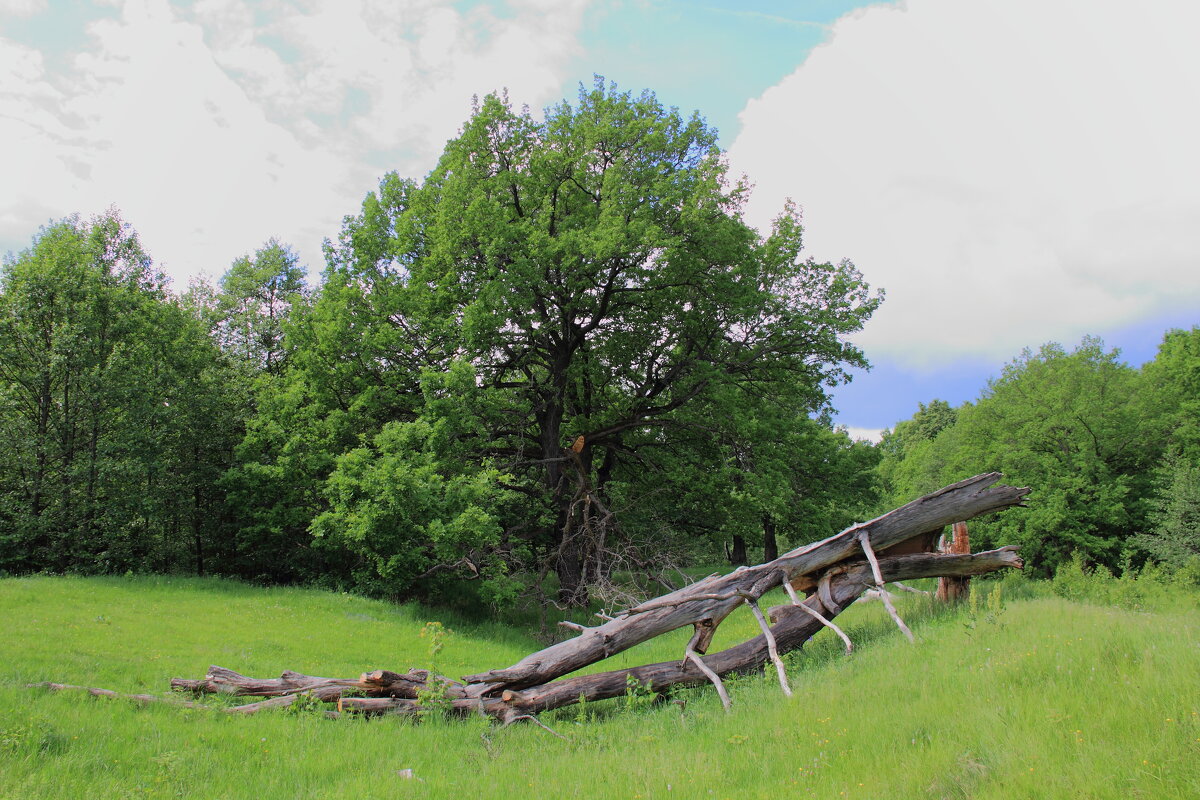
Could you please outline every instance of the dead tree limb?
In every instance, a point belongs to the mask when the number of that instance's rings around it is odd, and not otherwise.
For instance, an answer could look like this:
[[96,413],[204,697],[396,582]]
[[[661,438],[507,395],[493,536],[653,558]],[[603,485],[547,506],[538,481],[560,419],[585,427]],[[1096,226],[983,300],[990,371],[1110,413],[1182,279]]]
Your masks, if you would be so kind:
[[859,542],[870,565],[875,581],[878,595],[889,615],[911,644],[915,641],[911,631],[901,618],[891,600],[890,594],[886,591],[885,584],[878,561],[865,531],[860,531],[858,535]]
[[685,649],[685,659],[684,664],[693,663],[697,668],[714,687],[726,712],[731,711],[731,701],[723,682],[718,674],[705,664],[702,658],[695,650],[690,643]]
[[853,643],[849,638],[837,625],[810,606],[801,601],[791,583],[783,583],[792,602],[792,606],[800,609],[834,632],[844,643],[847,655],[853,653]]
[[755,600],[751,599],[747,601],[758,623],[763,636],[766,642],[770,659],[775,667],[782,691],[788,697],[793,696],[786,674],[786,668],[779,654],[776,641],[766,618]]
[[[940,529],[956,521],[1019,505],[1029,490],[1004,486],[992,487],[1001,476],[996,472],[970,478],[925,496],[869,522],[855,525],[829,538],[790,551],[773,561],[703,580],[616,615],[614,619],[582,632],[576,637],[527,656],[510,667],[463,677],[465,683],[489,685],[484,694],[542,684],[611,656],[671,630],[709,620],[716,624],[744,602],[746,596],[757,598],[781,584],[849,559],[866,543],[878,552],[905,540]],[[827,605],[826,616],[838,613]]]
[[[624,696],[633,681],[657,692],[712,683],[726,708],[731,704],[722,676],[759,672],[771,659],[768,638],[762,634],[736,646],[701,659],[689,642],[683,662],[673,661],[563,679],[519,690],[506,690],[498,697],[464,697],[472,687],[450,686],[450,711],[463,715],[481,712],[507,723],[520,717],[575,704],[581,700],[595,701]],[[976,554],[917,554],[882,558],[877,561],[884,579],[890,581],[930,577],[979,575],[1009,567],[1019,568],[1023,565],[1014,546]],[[770,631],[780,654],[796,649],[827,624],[810,614],[820,599],[814,596],[802,602],[803,610],[790,604],[769,609],[775,622]],[[847,608],[860,593],[876,584],[870,563],[862,561],[843,565],[829,583],[838,607]],[[421,713],[421,707],[410,698],[386,697],[340,698],[339,711],[370,714],[391,713]],[[365,684],[364,677],[356,681],[346,680],[337,685],[313,689],[314,693],[345,691],[345,684]],[[284,705],[294,702],[295,694],[276,697]],[[255,711],[272,701],[251,704]]]
[[[710,679],[685,662],[672,661],[564,679],[522,690],[506,703],[485,700],[485,711],[498,716],[508,713],[535,713],[577,703],[580,699],[591,701],[624,696],[631,678],[660,692],[676,687],[695,686],[708,683]],[[978,575],[1009,567],[1019,568],[1023,565],[1014,546],[997,550],[966,555],[918,554],[879,559],[886,580],[901,580],[948,575]],[[770,658],[765,638],[760,635],[734,647],[705,656],[706,666],[719,676],[759,672]],[[795,650],[822,628],[822,623],[789,605],[770,609],[776,621],[772,629],[779,652]],[[841,607],[848,607],[856,596],[874,583],[869,564],[860,561],[832,580],[832,590]],[[810,597],[805,603],[814,603]]]

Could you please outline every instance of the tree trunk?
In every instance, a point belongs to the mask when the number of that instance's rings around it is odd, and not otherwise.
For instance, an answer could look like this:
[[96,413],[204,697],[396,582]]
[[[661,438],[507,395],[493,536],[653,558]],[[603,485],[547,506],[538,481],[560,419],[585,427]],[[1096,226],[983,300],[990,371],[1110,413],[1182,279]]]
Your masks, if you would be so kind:
[[763,554],[764,561],[772,561],[779,557],[776,533],[776,525],[774,520],[768,515],[764,515],[763,519],[764,555]]
[[43,497],[43,489],[46,478],[48,460],[47,447],[49,428],[50,411],[53,400],[51,393],[52,386],[50,373],[48,368],[43,371],[40,390],[37,400],[38,411],[35,429],[35,438],[36,460],[34,474],[32,480],[31,503],[31,516],[35,518],[40,517],[44,508]]
[[735,534],[732,537],[732,546],[730,550],[728,559],[730,564],[734,566],[748,565],[748,552],[745,540],[741,535]]
[[543,407],[537,416],[541,457],[546,468],[545,483],[556,512],[555,530],[551,533],[557,546],[551,553],[552,565],[559,580],[558,601],[569,607],[587,606],[588,594],[584,579],[584,552],[578,539],[578,532],[573,526],[573,516],[571,512],[572,492],[568,491],[566,469],[567,461],[561,441],[562,405],[561,397],[553,394],[541,397]]
[[[501,703],[484,705],[485,711],[502,718],[507,714],[534,713],[573,704],[582,699],[589,701],[620,697],[627,693],[632,677],[642,686],[661,692],[673,687],[702,685],[710,681],[690,660],[665,662],[565,679],[500,695]],[[964,556],[940,554],[909,555],[880,560],[879,564],[886,580],[908,580],[951,573],[967,575],[985,573],[1008,567],[1019,568],[1023,565],[1014,546],[998,550]],[[705,657],[703,662],[719,676],[750,673],[761,670],[769,661],[769,650],[765,636],[761,635],[738,645]],[[782,606],[772,610],[776,620],[771,629],[778,650],[781,654],[798,648],[825,625],[796,606]],[[830,621],[860,595],[865,583],[870,583],[872,571],[868,563],[859,561],[831,579],[831,595],[839,611],[821,610],[822,604],[816,594],[803,603]]]
[[200,577],[205,576],[205,561],[203,545],[201,507],[202,509],[202,491],[198,481],[193,487],[193,503],[191,524],[196,574]]
[[[940,601],[948,603],[959,602],[969,594],[970,576],[944,576],[939,578],[935,598]],[[951,541],[944,543],[942,552],[954,554],[965,554],[970,553],[970,545],[966,522],[960,521],[953,524]]]
[[584,582],[583,559],[579,543],[573,530],[563,530],[563,540],[558,550],[556,565],[556,573],[559,579],[558,599],[561,604],[570,607],[585,607],[588,603],[589,597],[588,588]]
[[827,539],[789,551],[776,560],[720,576],[713,576],[623,612],[598,627],[586,629],[581,635],[529,656],[509,668],[467,677],[468,681],[494,685],[498,688],[518,688],[547,682],[667,632],[690,625],[715,627],[750,595],[755,599],[786,582],[823,570],[862,552],[859,536],[866,536],[875,551],[970,517],[1020,504],[1028,490],[1002,486],[988,489],[1000,477],[997,472],[971,478],[930,494],[869,522],[858,524]]

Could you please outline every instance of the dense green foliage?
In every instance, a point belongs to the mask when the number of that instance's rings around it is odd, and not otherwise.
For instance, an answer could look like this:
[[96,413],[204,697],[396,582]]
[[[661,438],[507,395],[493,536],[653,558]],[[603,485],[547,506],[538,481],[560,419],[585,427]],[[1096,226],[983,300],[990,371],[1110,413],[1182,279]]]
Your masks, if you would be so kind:
[[193,313],[169,296],[134,234],[114,213],[87,222],[72,218],[42,230],[31,248],[6,264],[0,279],[0,570],[75,569],[96,572],[187,567],[201,573],[220,544],[223,498],[216,482],[226,467],[235,432],[223,427],[235,401],[227,393],[228,376],[219,351]]
[[1200,571],[1200,464],[1175,454],[1162,472],[1162,485],[1157,494],[1152,498],[1148,515],[1150,526],[1147,533],[1137,537],[1134,543],[1166,564],[1178,566],[1190,565]]
[[736,564],[767,558],[966,476],[996,470],[1033,489],[1031,507],[973,525],[975,546],[1018,544],[1034,569],[1047,576],[1075,556],[1117,572],[1150,559],[1183,570],[1200,555],[1200,328],[1167,332],[1156,359],[1138,370],[1090,337],[1070,353],[1056,343],[1020,355],[972,402],[956,408],[934,399],[872,446],[831,427],[828,391],[867,359],[847,341],[880,304],[852,264],[803,259],[799,212],[787,205],[765,235],[743,222],[747,186],[732,179],[705,121],[600,82],[537,118],[494,95],[484,99],[423,181],[387,174],[326,246],[322,281],[313,289],[291,248],[275,240],[233,262],[220,280],[172,295],[131,228],[113,212],[86,222],[74,217],[48,226],[0,270],[0,572],[188,572],[232,575],[268,583],[304,582],[392,597],[456,598],[502,606],[522,594],[578,606],[674,583],[687,564],[723,557]]
[[1138,370],[1120,361],[1117,351],[1106,351],[1101,341],[1087,337],[1072,353],[1053,343],[1035,353],[1026,351],[993,380],[978,400],[955,409],[935,400],[883,437],[880,473],[889,494],[887,503],[898,503],[961,478],[991,470],[1003,471],[1008,481],[1035,489],[1029,507],[972,525],[977,545],[1019,544],[1034,568],[1047,575],[1075,555],[1113,570],[1152,556],[1178,568],[1200,555],[1197,431],[1200,427],[1200,329],[1168,331],[1156,359]]
[[611,598],[627,580],[666,581],[674,569],[725,550],[735,563],[824,535],[866,513],[875,500],[876,449],[831,429],[827,391],[866,360],[847,340],[879,304],[851,263],[829,264],[802,258],[799,212],[789,205],[764,236],[741,219],[748,188],[729,177],[713,131],[702,121],[600,82],[537,119],[494,95],[484,98],[430,175],[418,183],[389,173],[328,245],[322,283],[311,290],[293,252],[275,239],[233,263],[216,286],[198,282],[178,299],[169,294],[131,230],[115,217],[53,224],[4,266],[0,311],[4,335],[0,392],[0,571],[210,571],[268,582],[314,582],[381,595],[431,597],[471,580],[478,597],[498,605],[525,591],[582,605],[598,590]]
[[[515,564],[556,573],[561,600],[579,604],[618,568],[662,569],[699,541],[727,535],[726,518],[759,532],[783,522],[792,486],[769,477],[779,459],[776,442],[795,433],[809,448],[850,449],[850,444],[803,433],[827,401],[822,389],[864,358],[841,337],[860,328],[877,304],[852,266],[802,261],[799,219],[787,208],[764,239],[739,218],[745,187],[728,182],[713,131],[658,104],[653,95],[630,96],[598,84],[573,106],[563,102],[539,121],[494,96],[486,98],[421,187],[389,175],[331,249],[327,286],[338,288],[314,306],[312,337],[335,362],[373,365],[378,373],[360,419],[361,446],[339,458],[323,492],[329,505],[314,528],[323,538],[347,540],[380,584],[402,589],[442,564],[485,579],[494,592],[506,592],[505,573]],[[425,519],[410,518],[378,489],[386,481],[408,484]],[[361,323],[361,338],[335,340],[325,321],[351,314]],[[398,386],[393,365],[403,367],[408,386]],[[377,347],[392,368],[380,370]]]
[[[355,675],[367,669],[435,666],[451,676],[511,662],[539,646],[529,634],[494,623],[479,626],[410,603],[400,607],[346,595],[295,589],[259,589],[228,581],[171,578],[28,578],[0,580],[0,605],[11,625],[0,645],[0,798],[374,798],[652,797],[803,798],[1195,798],[1200,790],[1195,764],[1200,728],[1197,596],[1166,585],[1093,576],[1064,578],[1052,595],[1045,585],[1007,578],[995,603],[993,586],[981,581],[979,602],[951,612],[922,613],[922,599],[907,594],[896,599],[918,638],[916,647],[903,640],[878,603],[857,604],[838,618],[858,646],[850,658],[828,631],[786,659],[795,698],[783,698],[773,675],[730,680],[734,713],[726,715],[710,688],[680,691],[671,702],[647,706],[638,696],[558,710],[542,719],[566,741],[527,724],[496,728],[483,721],[329,720],[312,713],[276,713],[245,717],[26,689],[25,682],[59,680],[164,696],[170,677],[198,677],[211,661],[264,678],[289,667],[323,675]],[[654,640],[613,660],[629,663],[677,658],[688,631],[679,640]],[[724,622],[717,636],[752,636],[757,626],[746,608]],[[438,653],[420,631],[435,619],[451,631]],[[1117,606],[1097,602],[1110,590]]]

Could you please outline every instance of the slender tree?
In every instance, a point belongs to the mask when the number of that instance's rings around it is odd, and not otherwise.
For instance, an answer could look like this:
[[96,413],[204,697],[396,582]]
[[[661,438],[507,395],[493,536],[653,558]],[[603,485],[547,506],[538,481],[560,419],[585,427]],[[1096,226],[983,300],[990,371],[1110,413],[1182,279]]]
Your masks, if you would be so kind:
[[223,464],[213,461],[212,437],[200,446],[193,439],[201,417],[216,425],[214,400],[224,388],[203,377],[220,359],[197,319],[171,298],[132,229],[113,211],[87,222],[72,217],[43,229],[31,247],[5,264],[0,281],[0,432],[5,448],[0,460],[0,511],[6,524],[0,539],[0,567],[16,571],[45,569],[98,571],[183,568],[189,562],[201,570],[212,495],[205,490]]
[[251,257],[245,256],[235,260],[220,282],[220,293],[216,296],[217,330],[223,350],[245,363],[248,368],[274,374],[282,370],[284,357],[283,338],[284,322],[293,304],[304,299],[308,293],[304,272],[295,253],[276,239],[271,239]]

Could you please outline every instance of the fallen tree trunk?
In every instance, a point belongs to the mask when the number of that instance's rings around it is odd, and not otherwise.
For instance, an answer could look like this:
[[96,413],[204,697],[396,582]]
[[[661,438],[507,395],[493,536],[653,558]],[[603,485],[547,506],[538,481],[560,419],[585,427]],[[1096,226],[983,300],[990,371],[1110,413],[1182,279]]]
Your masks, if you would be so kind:
[[613,619],[599,626],[581,630],[579,636],[530,655],[510,667],[464,677],[480,695],[541,684],[611,656],[647,640],[687,625],[696,626],[697,634],[692,649],[703,655],[718,624],[739,606],[787,583],[862,553],[864,540],[875,553],[964,519],[1020,504],[1028,490],[1004,486],[990,488],[1001,476],[997,472],[972,477],[925,496],[869,522],[858,524],[826,539],[793,550],[770,562],[738,570],[723,576],[713,576],[614,615]]
[[[710,681],[691,661],[671,661],[565,679],[515,692],[509,692],[496,705],[484,704],[485,711],[500,717],[516,713],[535,713],[586,701],[601,700],[626,695],[632,677],[642,686],[661,692],[674,687],[700,685]],[[968,555],[910,555],[881,559],[880,566],[886,580],[901,580],[948,575],[979,575],[1008,567],[1019,568],[1023,566],[1014,546]],[[768,660],[768,644],[764,634],[736,646],[707,656],[703,662],[719,676],[751,673],[761,670]],[[781,606],[771,610],[776,623],[770,629],[780,652],[797,649],[823,627],[822,623],[796,606]],[[869,563],[865,561],[846,565],[830,580],[830,593],[841,609],[847,608],[867,587],[875,585]],[[813,610],[820,610],[821,601],[815,594],[803,603]],[[840,612],[826,609],[822,616],[830,620]]]
[[[691,660],[663,662],[564,679],[518,691],[504,691],[500,697],[468,698],[469,685],[445,684],[449,708],[462,712],[478,711],[507,720],[522,714],[535,714],[580,702],[620,697],[629,691],[630,679],[656,692],[665,692],[671,688],[702,685],[711,680]],[[982,575],[1009,567],[1022,567],[1015,547],[1005,547],[992,551],[964,555],[916,554],[878,560],[885,581],[910,581],[917,578]],[[329,686],[318,681],[336,682],[339,691],[357,690],[371,695],[360,698],[342,697],[337,709],[375,714],[421,711],[413,693],[387,694],[390,681],[372,677],[396,674],[379,671],[354,680],[311,679],[310,690],[318,691]],[[830,621],[875,582],[870,563],[864,560],[842,565],[829,581],[829,597],[835,602],[835,610],[830,610],[816,593],[802,604]],[[707,667],[720,676],[758,672],[769,660],[769,644],[765,633],[703,659]],[[796,649],[827,624],[797,606],[780,606],[770,609],[773,618],[772,635],[780,653]],[[235,685],[239,692],[271,682],[244,677],[220,667],[211,667],[203,681],[172,681],[173,687],[198,691],[229,691],[224,686]],[[335,699],[327,692],[324,699]]]
[[[1022,564],[1014,546],[977,554],[897,553],[911,550],[910,540],[932,541],[945,525],[1020,504],[1029,490],[994,485],[1000,476],[994,473],[975,477],[944,488],[867,523],[857,524],[830,538],[801,547],[767,563],[708,578],[605,618],[606,622],[591,629],[568,622],[580,635],[525,657],[515,665],[453,680],[421,670],[403,673],[380,670],[352,679],[315,677],[288,671],[276,679],[254,679],[214,665],[202,680],[172,679],[171,688],[179,692],[227,694],[271,699],[225,709],[234,713],[253,713],[261,709],[291,705],[302,695],[338,704],[339,713],[427,713],[438,710],[486,714],[507,723],[585,700],[599,700],[626,695],[632,682],[660,694],[675,687],[713,683],[727,708],[730,702],[721,679],[724,675],[754,672],[773,662],[784,693],[791,695],[781,655],[800,646],[826,625],[850,642],[831,620],[867,590],[877,589],[899,627],[912,638],[882,589],[886,582],[929,577],[977,575]],[[568,678],[562,676],[647,640],[689,624],[695,630],[680,660]],[[748,605],[760,625],[760,635],[721,652],[705,655],[718,625],[739,606]],[[758,604],[764,593],[783,586],[793,602],[770,609],[771,623]],[[154,696],[127,696],[104,690],[58,684],[39,684],[54,689],[84,689],[92,694],[150,701]],[[794,587],[803,588],[810,596],[802,601]]]
[[[127,700],[143,705],[160,703],[180,708],[213,710],[215,706],[146,694],[125,694],[105,689],[50,682],[27,684],[27,688],[38,688],[50,691],[78,691],[85,692],[93,696]],[[301,692],[284,696],[276,696],[266,700],[253,703],[221,708],[224,713],[242,715],[251,715],[263,710],[285,708],[295,703],[300,698]],[[316,687],[306,693],[323,702],[331,702],[339,699],[341,690],[329,687]],[[337,712],[326,712],[327,716],[337,717]]]

